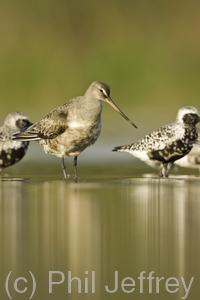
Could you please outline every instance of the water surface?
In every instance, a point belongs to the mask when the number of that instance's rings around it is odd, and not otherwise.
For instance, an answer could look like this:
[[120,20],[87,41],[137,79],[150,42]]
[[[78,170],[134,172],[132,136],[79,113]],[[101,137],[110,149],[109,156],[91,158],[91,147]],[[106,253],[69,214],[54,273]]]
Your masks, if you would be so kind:
[[[159,180],[155,174],[148,174],[143,177],[140,173],[121,177],[112,171],[107,172],[99,166],[81,178],[76,184],[71,177],[66,182],[62,181],[60,172],[44,176],[38,173],[30,176],[28,180],[0,181],[0,266],[1,270],[0,277],[1,300],[9,299],[5,286],[6,278],[11,274],[7,282],[10,297],[17,300],[30,299],[33,288],[32,275],[36,280],[36,288],[32,298],[37,300],[60,299],[156,299],[196,299],[200,292],[200,180],[197,176],[173,175],[168,179]],[[192,282],[187,294],[184,287],[183,279],[187,287]],[[23,173],[25,178],[30,175],[31,169]],[[153,279],[148,279],[150,271]],[[144,279],[137,279],[143,275]]]

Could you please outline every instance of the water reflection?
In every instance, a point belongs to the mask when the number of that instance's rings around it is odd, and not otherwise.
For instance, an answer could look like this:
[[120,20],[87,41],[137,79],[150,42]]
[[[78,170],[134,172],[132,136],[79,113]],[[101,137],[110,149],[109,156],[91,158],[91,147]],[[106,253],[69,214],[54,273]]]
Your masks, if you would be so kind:
[[[126,298],[149,299],[181,299],[185,294],[185,290],[181,280],[183,276],[188,287],[191,277],[195,278],[189,293],[189,299],[196,299],[194,295],[200,292],[198,281],[200,274],[199,268],[200,258],[200,244],[199,240],[200,226],[199,209],[200,181],[194,177],[178,178],[160,180],[156,178],[140,178],[99,181],[80,181],[79,183],[47,180],[24,182],[0,182],[1,189],[0,200],[1,242],[0,250],[1,262],[0,289],[5,292],[3,299],[7,299],[4,285],[7,274],[12,271],[9,282],[10,292],[14,299],[28,299],[31,294],[31,280],[29,270],[33,273],[36,279],[36,293],[33,299],[122,299]],[[156,282],[152,280],[152,290],[150,294],[148,279],[144,280],[143,292],[141,291],[139,277],[142,270],[146,279],[153,270],[153,277],[165,277],[160,281],[159,290],[156,294]],[[179,282],[179,287],[176,293],[170,293],[166,290],[165,283],[168,277],[175,277]],[[135,281],[135,289],[130,293],[125,292],[134,288],[125,286],[125,291],[121,288],[121,281],[126,277],[132,277]],[[29,287],[25,293],[17,293],[13,286],[16,278],[22,276],[28,279],[27,284],[19,281],[19,289],[23,290],[25,286]],[[52,273],[52,280],[58,282],[63,280],[63,284],[52,284],[52,294],[49,290],[49,271],[57,271],[61,273]],[[119,287],[114,293],[106,291],[105,286],[114,291],[116,287],[115,275],[118,270]],[[72,280],[71,286],[72,290],[69,294],[68,271],[72,271],[69,276],[81,278]],[[81,291],[80,295],[78,292],[79,280]]]

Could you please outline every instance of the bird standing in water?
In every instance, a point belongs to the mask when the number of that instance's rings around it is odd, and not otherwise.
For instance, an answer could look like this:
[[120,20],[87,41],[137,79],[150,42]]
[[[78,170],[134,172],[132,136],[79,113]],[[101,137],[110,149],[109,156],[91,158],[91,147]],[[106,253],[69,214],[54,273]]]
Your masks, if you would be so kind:
[[2,127],[0,127],[0,171],[6,167],[7,167],[14,164],[19,161],[23,158],[28,148],[29,142],[27,141],[12,141],[12,134],[16,132],[17,131],[22,131],[24,130],[32,124],[29,120],[27,115],[21,112],[14,112],[9,114],[6,118]]
[[72,99],[66,103],[52,110],[47,116],[37,123],[34,124],[22,133],[17,133],[12,136],[14,140],[28,141],[37,140],[38,142],[43,148],[46,153],[54,154],[62,159],[62,167],[64,178],[65,180],[67,178],[65,169],[64,158],[68,156],[74,156],[73,164],[75,171],[75,182],[78,178],[77,167],[77,156],[89,146],[95,143],[99,136],[101,131],[101,123],[102,101],[106,101],[108,103],[129,122],[135,127],[137,128],[133,122],[117,107],[110,97],[110,87],[106,84],[100,81],[95,81],[88,88],[84,96],[79,96]]
[[170,168],[175,161],[183,157],[189,153],[193,147],[198,137],[198,133],[196,128],[196,124],[200,121],[200,115],[198,111],[195,107],[187,106],[179,109],[176,119],[175,123],[163,126],[158,129],[147,135],[141,140],[130,145],[118,146],[113,149],[112,151],[127,152],[147,163],[152,165],[159,164],[160,166],[160,170],[159,177],[168,177]]

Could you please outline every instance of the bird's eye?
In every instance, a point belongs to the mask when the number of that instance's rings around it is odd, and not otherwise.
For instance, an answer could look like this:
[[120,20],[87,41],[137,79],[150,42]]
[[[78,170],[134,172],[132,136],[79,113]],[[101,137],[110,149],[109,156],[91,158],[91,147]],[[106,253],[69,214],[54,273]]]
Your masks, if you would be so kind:
[[104,93],[103,89],[100,89],[100,92],[103,93]]

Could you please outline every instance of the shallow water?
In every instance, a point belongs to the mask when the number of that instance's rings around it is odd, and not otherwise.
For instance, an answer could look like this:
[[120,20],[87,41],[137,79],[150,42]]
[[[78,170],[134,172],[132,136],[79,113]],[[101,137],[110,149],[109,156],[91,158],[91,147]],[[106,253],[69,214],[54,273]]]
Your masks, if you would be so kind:
[[[173,175],[168,179],[159,179],[153,174],[142,175],[139,171],[131,176],[123,171],[121,178],[116,170],[107,172],[100,166],[81,171],[82,175],[77,184],[71,179],[62,182],[60,172],[49,175],[34,174],[32,165],[28,170],[24,170],[22,178],[31,178],[26,180],[8,180],[0,182],[0,258],[0,280],[1,300],[10,298],[20,300],[32,298],[37,300],[60,299],[168,299],[197,299],[200,291],[200,178],[195,176]],[[34,277],[36,286],[34,290]],[[7,281],[7,292],[5,285]],[[150,279],[151,275],[155,278]]]

